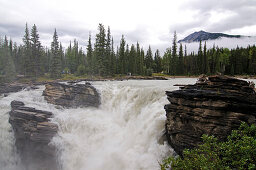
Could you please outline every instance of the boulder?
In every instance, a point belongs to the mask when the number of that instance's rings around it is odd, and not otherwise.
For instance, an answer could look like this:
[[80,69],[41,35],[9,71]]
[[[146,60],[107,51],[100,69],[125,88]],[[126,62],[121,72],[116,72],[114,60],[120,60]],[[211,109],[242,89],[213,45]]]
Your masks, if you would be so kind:
[[213,135],[221,140],[225,140],[232,130],[238,128],[242,121],[249,123],[249,124],[256,123],[256,97],[254,84],[246,81],[224,76],[216,76],[202,77],[193,85],[182,85],[179,90],[165,92],[170,103],[165,106],[167,120],[166,123],[166,134],[169,143],[178,154],[182,156],[182,151],[186,148],[193,148],[201,143],[201,136],[204,134]]
[[96,89],[89,83],[83,84],[68,85],[60,83],[49,83],[44,86],[46,87],[44,91],[43,90],[43,95],[48,103],[54,104],[56,105],[60,105],[64,107],[88,107],[90,106],[94,107],[98,107],[100,104],[100,96]]
[[21,158],[23,164],[27,170],[41,169],[43,167],[50,170],[56,170],[57,168],[55,147],[49,143],[51,142],[53,136],[57,134],[58,127],[57,125],[49,121],[49,118],[52,117],[52,113],[50,112],[40,110],[30,107],[25,107],[23,102],[17,101],[12,101],[11,104],[12,109],[9,113],[10,117],[9,122],[12,126],[16,142],[15,143],[18,152]]

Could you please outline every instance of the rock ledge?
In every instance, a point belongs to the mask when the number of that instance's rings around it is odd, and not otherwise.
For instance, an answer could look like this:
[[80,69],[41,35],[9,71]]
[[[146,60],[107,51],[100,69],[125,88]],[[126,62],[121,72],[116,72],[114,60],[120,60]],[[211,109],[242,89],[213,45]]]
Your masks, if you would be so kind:
[[58,127],[55,123],[49,122],[49,118],[52,117],[52,113],[50,112],[39,110],[29,107],[25,107],[23,102],[17,101],[12,101],[11,104],[12,110],[9,112],[10,116],[9,121],[14,131],[14,135],[16,140],[15,144],[18,152],[21,158],[23,164],[27,170],[40,169],[43,167],[50,170],[56,170],[57,168],[55,147],[50,144],[51,139],[57,133]]
[[212,76],[206,77],[202,76],[195,85],[181,85],[180,90],[172,91],[165,91],[170,104],[165,105],[167,119],[166,124],[166,132],[169,143],[179,155],[182,155],[182,151],[186,148],[192,148],[200,144],[202,135],[205,134],[217,136],[220,140],[224,140],[230,134],[233,129],[237,129],[242,121],[249,123],[249,124],[256,123],[256,96],[254,86],[254,84],[249,82],[225,76]]
[[98,107],[100,104],[100,96],[96,89],[89,83],[83,84],[69,85],[58,83],[49,83],[44,87],[46,87],[43,93],[43,96],[45,96],[45,100],[49,103],[66,107],[87,107],[91,106],[94,107]]

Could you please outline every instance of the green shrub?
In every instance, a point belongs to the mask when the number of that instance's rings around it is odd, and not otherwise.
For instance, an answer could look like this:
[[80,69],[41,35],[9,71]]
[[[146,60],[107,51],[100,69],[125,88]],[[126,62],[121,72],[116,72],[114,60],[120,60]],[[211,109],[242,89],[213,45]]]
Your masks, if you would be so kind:
[[86,71],[86,69],[84,65],[80,64],[77,69],[76,75],[78,76],[85,75]]
[[153,70],[154,69],[148,68],[150,69],[146,69],[146,76],[152,76]]
[[198,146],[198,148],[193,149],[189,150],[187,149],[183,151],[183,158],[179,157],[175,158],[171,156],[166,159],[160,164],[161,170],[165,170],[171,167],[173,169],[184,169],[182,170],[191,169],[256,169],[256,126],[254,125],[249,126],[245,123],[242,123],[239,129],[232,131],[231,135],[229,135],[226,141],[222,142],[218,141],[216,137],[205,135],[202,136],[203,144]]

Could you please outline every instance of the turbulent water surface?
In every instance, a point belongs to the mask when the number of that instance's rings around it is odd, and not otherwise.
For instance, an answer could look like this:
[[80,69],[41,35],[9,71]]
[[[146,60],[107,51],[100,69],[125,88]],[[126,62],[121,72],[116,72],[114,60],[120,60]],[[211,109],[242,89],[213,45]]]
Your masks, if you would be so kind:
[[175,90],[174,84],[193,84],[197,79],[185,79],[158,80],[137,80],[121,81],[91,82],[97,88],[101,95],[101,106],[98,108],[87,108],[65,109],[47,103],[42,96],[43,86],[36,90],[27,91],[25,90],[17,93],[13,93],[6,97],[0,96],[0,169],[7,170],[21,170],[19,156],[16,154],[14,144],[15,140],[13,134],[10,124],[8,123],[11,100],[19,100],[24,102],[27,106],[49,111],[54,113],[52,121],[57,123],[59,127],[59,131],[57,136],[53,138],[52,142],[58,149],[58,157],[60,169],[67,170],[118,170],[123,169],[130,170],[159,169],[159,161],[172,151],[165,141],[163,144],[160,139],[164,130],[165,116],[164,105],[168,103],[165,93],[166,90]]

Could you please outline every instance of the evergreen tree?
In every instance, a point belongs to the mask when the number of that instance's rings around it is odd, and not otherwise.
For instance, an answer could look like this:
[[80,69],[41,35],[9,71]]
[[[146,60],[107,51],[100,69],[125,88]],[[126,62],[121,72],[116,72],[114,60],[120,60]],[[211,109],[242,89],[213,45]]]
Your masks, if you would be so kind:
[[136,64],[137,68],[136,69],[136,74],[137,74],[141,75],[142,73],[143,67],[141,59],[141,52],[139,43],[137,41],[136,48]]
[[58,44],[60,44],[59,47],[59,52],[61,63],[61,71],[63,71],[64,70],[66,66],[65,57],[63,49],[61,42]]
[[183,49],[181,42],[180,44],[179,53],[178,66],[177,71],[178,69],[178,74],[180,75],[184,74],[184,64]]
[[52,59],[50,75],[53,78],[59,78],[61,75],[61,58],[60,54],[59,47],[58,37],[56,29],[55,29],[53,37],[53,40],[51,44],[51,49]]
[[97,74],[101,75],[106,75],[107,68],[106,65],[107,62],[106,61],[107,59],[105,55],[106,53],[106,38],[105,29],[103,25],[101,24],[99,24],[98,29],[99,33],[97,35],[96,33],[96,38],[94,48],[94,53],[97,63],[96,67],[97,69]]
[[203,63],[203,56],[202,47],[202,43],[200,39],[198,52],[196,65],[197,69],[197,74],[201,74],[203,69],[202,68],[206,66],[202,65],[206,63]]
[[254,45],[252,49],[251,59],[251,63],[252,67],[251,65],[251,69],[250,73],[254,75],[256,74],[256,48]]
[[160,54],[159,50],[157,49],[155,53],[154,60],[154,72],[158,73],[162,71],[162,66]]
[[114,41],[112,36],[111,49],[111,61],[110,65],[111,63],[110,67],[111,71],[110,69],[111,73],[111,75],[114,75],[116,72],[116,64],[117,62],[115,53],[114,48]]
[[152,69],[153,67],[152,68],[153,64],[153,57],[150,45],[149,47],[146,54],[145,59],[145,65],[147,69]]
[[91,34],[89,34],[89,38],[87,48],[87,61],[88,67],[87,65],[89,75],[92,75],[94,72],[94,68],[95,64],[94,66],[95,63],[93,63],[93,51],[91,41]]
[[136,50],[134,45],[132,44],[129,55],[129,71],[133,76],[136,72]]
[[177,59],[177,37],[176,32],[175,30],[174,34],[172,46],[172,54],[170,58],[170,63],[169,61],[170,65],[169,68],[171,76],[172,75],[176,75],[177,71],[177,62],[178,64]]
[[184,74],[188,75],[186,74],[188,74],[189,62],[189,57],[187,55],[187,48],[185,44],[184,55]]
[[[74,65],[73,67],[74,63],[73,65],[73,59],[74,57],[72,55],[72,47],[71,40],[69,44],[69,45],[66,51],[66,61],[67,65],[66,63],[67,66],[66,71],[70,72],[69,73],[73,73],[74,67],[73,69]],[[71,71],[72,69],[72,72]]]
[[142,47],[140,51],[141,57],[140,56],[141,63],[141,67],[142,67],[141,71],[141,75],[145,75],[146,71],[145,60],[145,55],[144,50]]
[[111,55],[111,38],[110,27],[108,27],[107,35],[106,44],[106,49],[105,54],[104,65],[106,68],[106,74],[108,75],[112,74],[111,71],[111,66],[112,68],[111,62],[112,64],[111,58],[112,60]]
[[30,35],[27,23],[26,22],[25,33],[25,34],[23,38],[24,48],[23,56],[24,60],[24,63],[22,63],[24,66],[24,75],[27,76],[31,76],[32,72],[32,61],[31,56],[32,58],[31,54],[32,56],[31,52],[31,48]]
[[[14,80],[16,75],[15,67],[12,56],[11,55],[11,49],[9,45],[13,45],[10,43],[8,46],[8,40],[6,36],[5,37],[4,42],[0,47],[0,68],[0,80],[4,82],[10,82]],[[3,75],[3,79],[2,77]]]
[[126,48],[124,58],[124,63],[125,61],[124,68],[125,74],[130,73],[129,66],[129,59],[130,51],[129,46],[130,45],[126,44]]
[[31,56],[30,60],[32,77],[35,78],[37,78],[41,73],[40,67],[41,61],[41,44],[39,40],[39,36],[36,25],[34,24],[31,31]]
[[126,43],[123,34],[120,42],[120,47],[118,51],[118,55],[119,53],[118,58],[119,62],[118,63],[118,72],[122,74],[123,74],[127,73],[125,71],[125,66],[126,68],[125,63],[125,47]]
[[206,74],[206,73],[209,74],[209,67],[207,53],[206,40],[204,45],[203,52],[203,73]]

